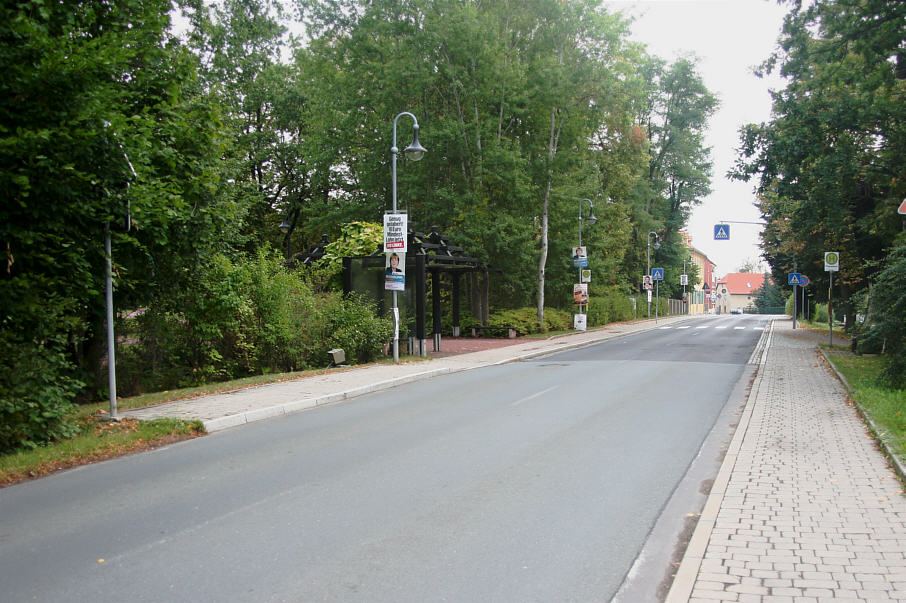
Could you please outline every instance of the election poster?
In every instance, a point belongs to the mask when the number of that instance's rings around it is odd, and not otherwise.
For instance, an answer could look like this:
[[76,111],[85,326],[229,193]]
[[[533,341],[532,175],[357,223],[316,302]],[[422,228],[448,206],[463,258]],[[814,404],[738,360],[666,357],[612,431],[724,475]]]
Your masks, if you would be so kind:
[[390,291],[403,291],[405,288],[405,253],[397,252],[386,252],[384,289]]
[[588,266],[587,250],[585,246],[572,247],[573,255],[574,267],[580,268],[584,268]]
[[396,251],[405,253],[407,250],[407,214],[402,212],[392,213],[389,212],[384,214],[384,252]]

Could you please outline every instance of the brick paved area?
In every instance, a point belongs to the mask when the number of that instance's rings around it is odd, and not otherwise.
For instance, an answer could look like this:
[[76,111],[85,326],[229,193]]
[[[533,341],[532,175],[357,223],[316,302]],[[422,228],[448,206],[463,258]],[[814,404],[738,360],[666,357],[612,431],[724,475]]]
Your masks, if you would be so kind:
[[810,342],[792,336],[790,321],[776,321],[771,346],[754,385],[746,409],[667,600],[699,603],[716,601],[812,603],[850,601],[871,602],[906,601],[906,495],[853,407],[847,403],[842,385],[829,374]]

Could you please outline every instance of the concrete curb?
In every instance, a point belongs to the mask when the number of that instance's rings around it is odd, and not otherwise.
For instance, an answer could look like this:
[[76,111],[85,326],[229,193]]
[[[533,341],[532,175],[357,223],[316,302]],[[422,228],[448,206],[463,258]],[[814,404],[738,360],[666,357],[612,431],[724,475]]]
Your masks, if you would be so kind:
[[[423,372],[378,382],[365,386],[312,398],[302,399],[281,404],[247,411],[233,415],[203,421],[203,425],[209,433],[249,423],[305,410],[319,406],[390,388],[419,380],[450,373],[458,371],[452,367],[447,367]],[[463,367],[462,371],[473,367]]]
[[[607,333],[593,339],[574,342],[568,342],[541,350],[533,350],[521,353],[499,360],[469,365],[447,367],[432,369],[413,374],[377,382],[369,385],[315,397],[296,400],[276,405],[246,411],[235,414],[202,421],[205,430],[210,433],[262,420],[289,414],[379,391],[389,389],[400,385],[434,377],[489,366],[497,366],[514,362],[541,357],[560,352],[594,345],[603,341],[611,340],[656,329],[666,324],[694,318],[690,316],[672,316],[661,318],[651,324],[625,333]],[[561,337],[570,337],[571,335],[559,335],[548,340]]]

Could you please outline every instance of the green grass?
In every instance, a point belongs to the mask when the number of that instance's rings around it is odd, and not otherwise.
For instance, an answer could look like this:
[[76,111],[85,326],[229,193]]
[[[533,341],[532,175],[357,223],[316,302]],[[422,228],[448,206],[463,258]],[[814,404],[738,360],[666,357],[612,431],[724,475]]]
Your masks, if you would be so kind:
[[174,419],[161,419],[145,422],[126,420],[118,422],[99,421],[81,408],[74,413],[80,432],[72,438],[31,449],[0,456],[0,486],[45,475],[61,469],[77,466],[156,447],[179,440],[195,437],[204,433],[204,429],[200,421],[186,421]]
[[880,437],[901,461],[906,461],[906,390],[893,390],[878,386],[876,379],[883,367],[883,359],[879,356],[859,356],[831,351],[827,354],[836,367],[846,378],[851,388],[850,395],[878,427]]

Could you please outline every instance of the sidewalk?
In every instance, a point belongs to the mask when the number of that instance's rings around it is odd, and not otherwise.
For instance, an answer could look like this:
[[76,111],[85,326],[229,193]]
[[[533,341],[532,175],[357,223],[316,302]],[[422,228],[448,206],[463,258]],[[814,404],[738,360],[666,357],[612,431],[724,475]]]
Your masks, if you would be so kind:
[[666,600],[670,603],[715,601],[812,603],[850,601],[871,602],[906,601],[906,495],[854,408],[847,403],[844,388],[820,361],[813,343],[792,337],[790,320],[775,320],[769,344],[739,424]]
[[144,420],[166,417],[201,420],[207,431],[211,432],[290,413],[439,375],[510,362],[588,345],[628,334],[655,329],[677,322],[697,318],[696,316],[672,316],[663,318],[612,324],[599,329],[542,339],[534,339],[519,343],[482,351],[398,364],[385,364],[335,369],[325,374],[205,396],[137,409],[123,410],[119,416]]

